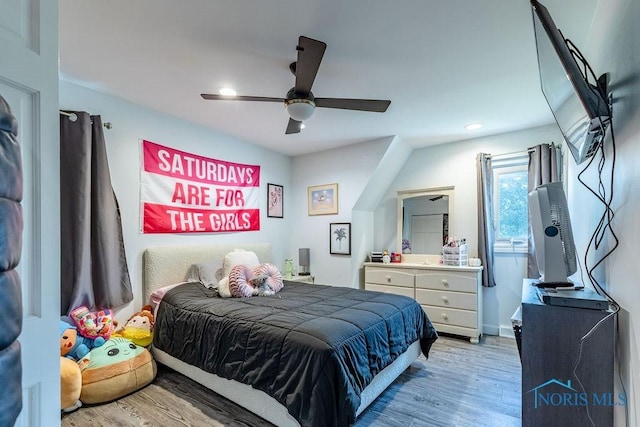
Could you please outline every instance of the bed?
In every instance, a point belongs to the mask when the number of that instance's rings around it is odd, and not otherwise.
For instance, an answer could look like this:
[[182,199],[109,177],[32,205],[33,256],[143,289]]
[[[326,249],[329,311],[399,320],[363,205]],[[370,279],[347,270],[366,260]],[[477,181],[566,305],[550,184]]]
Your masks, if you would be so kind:
[[411,298],[349,288],[304,284],[285,280],[283,289],[274,296],[220,299],[214,290],[193,282],[184,283],[186,273],[192,264],[223,259],[228,252],[240,248],[255,252],[261,262],[271,262],[270,246],[266,244],[238,245],[149,247],[144,254],[143,280],[146,300],[156,291],[182,282],[166,292],[157,309],[152,352],[156,361],[176,370],[278,426],[304,426],[349,425],[399,375],[422,353],[426,356],[438,335],[421,307]]

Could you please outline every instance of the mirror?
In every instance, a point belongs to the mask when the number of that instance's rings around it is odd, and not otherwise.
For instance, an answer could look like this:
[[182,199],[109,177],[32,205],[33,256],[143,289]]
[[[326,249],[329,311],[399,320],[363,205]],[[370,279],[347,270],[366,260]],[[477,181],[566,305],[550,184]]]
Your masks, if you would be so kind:
[[[436,255],[440,254],[447,237],[452,234],[450,228],[453,217],[453,194],[454,186],[406,190],[398,190],[397,206],[397,252],[416,254]],[[411,249],[408,253],[404,243],[408,242]]]

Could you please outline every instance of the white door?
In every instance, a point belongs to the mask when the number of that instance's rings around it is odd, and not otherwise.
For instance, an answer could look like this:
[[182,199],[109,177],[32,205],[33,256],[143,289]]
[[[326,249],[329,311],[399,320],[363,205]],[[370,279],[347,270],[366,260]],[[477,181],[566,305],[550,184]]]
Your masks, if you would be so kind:
[[0,0],[0,93],[9,104],[18,122],[18,140],[21,145],[24,181],[23,215],[24,224],[22,257],[17,269],[22,281],[23,325],[19,339],[22,349],[23,410],[16,425],[27,427],[60,425],[59,352],[60,263],[59,234],[59,150],[58,95],[58,6],[56,0]]
[[413,253],[428,254],[438,254],[442,251],[443,241],[443,214],[429,214],[427,215],[413,215],[411,219],[411,244]]

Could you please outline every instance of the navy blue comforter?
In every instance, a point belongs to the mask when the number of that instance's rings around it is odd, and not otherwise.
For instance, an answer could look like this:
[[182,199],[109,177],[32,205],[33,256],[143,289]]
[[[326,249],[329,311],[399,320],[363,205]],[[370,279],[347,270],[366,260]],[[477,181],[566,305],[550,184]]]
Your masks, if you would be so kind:
[[284,289],[275,296],[225,299],[218,297],[215,290],[210,290],[195,282],[176,287],[166,294],[159,308],[154,329],[154,346],[185,362],[222,377],[239,381],[265,392],[279,401],[302,426],[345,426],[354,422],[362,391],[371,381],[375,375],[391,363],[415,341],[420,340],[422,352],[426,356],[438,335],[419,304],[407,297],[348,288],[305,284],[286,281]]

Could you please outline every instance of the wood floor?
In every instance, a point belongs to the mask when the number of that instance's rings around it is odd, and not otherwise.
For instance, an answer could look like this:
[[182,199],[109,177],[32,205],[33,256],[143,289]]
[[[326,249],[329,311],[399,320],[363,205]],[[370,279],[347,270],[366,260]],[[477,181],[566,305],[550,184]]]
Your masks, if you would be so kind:
[[[441,336],[433,347],[428,361],[422,356],[407,369],[358,419],[354,427],[482,426],[495,427],[521,426],[520,378],[521,368],[515,340],[491,336],[483,337],[477,346],[461,338]],[[176,372],[159,364],[157,377],[152,384],[137,392],[109,404],[85,406],[74,412],[62,416],[62,427],[102,426],[107,427],[149,426],[167,427],[180,426],[242,426],[251,427],[271,425],[260,418]]]

